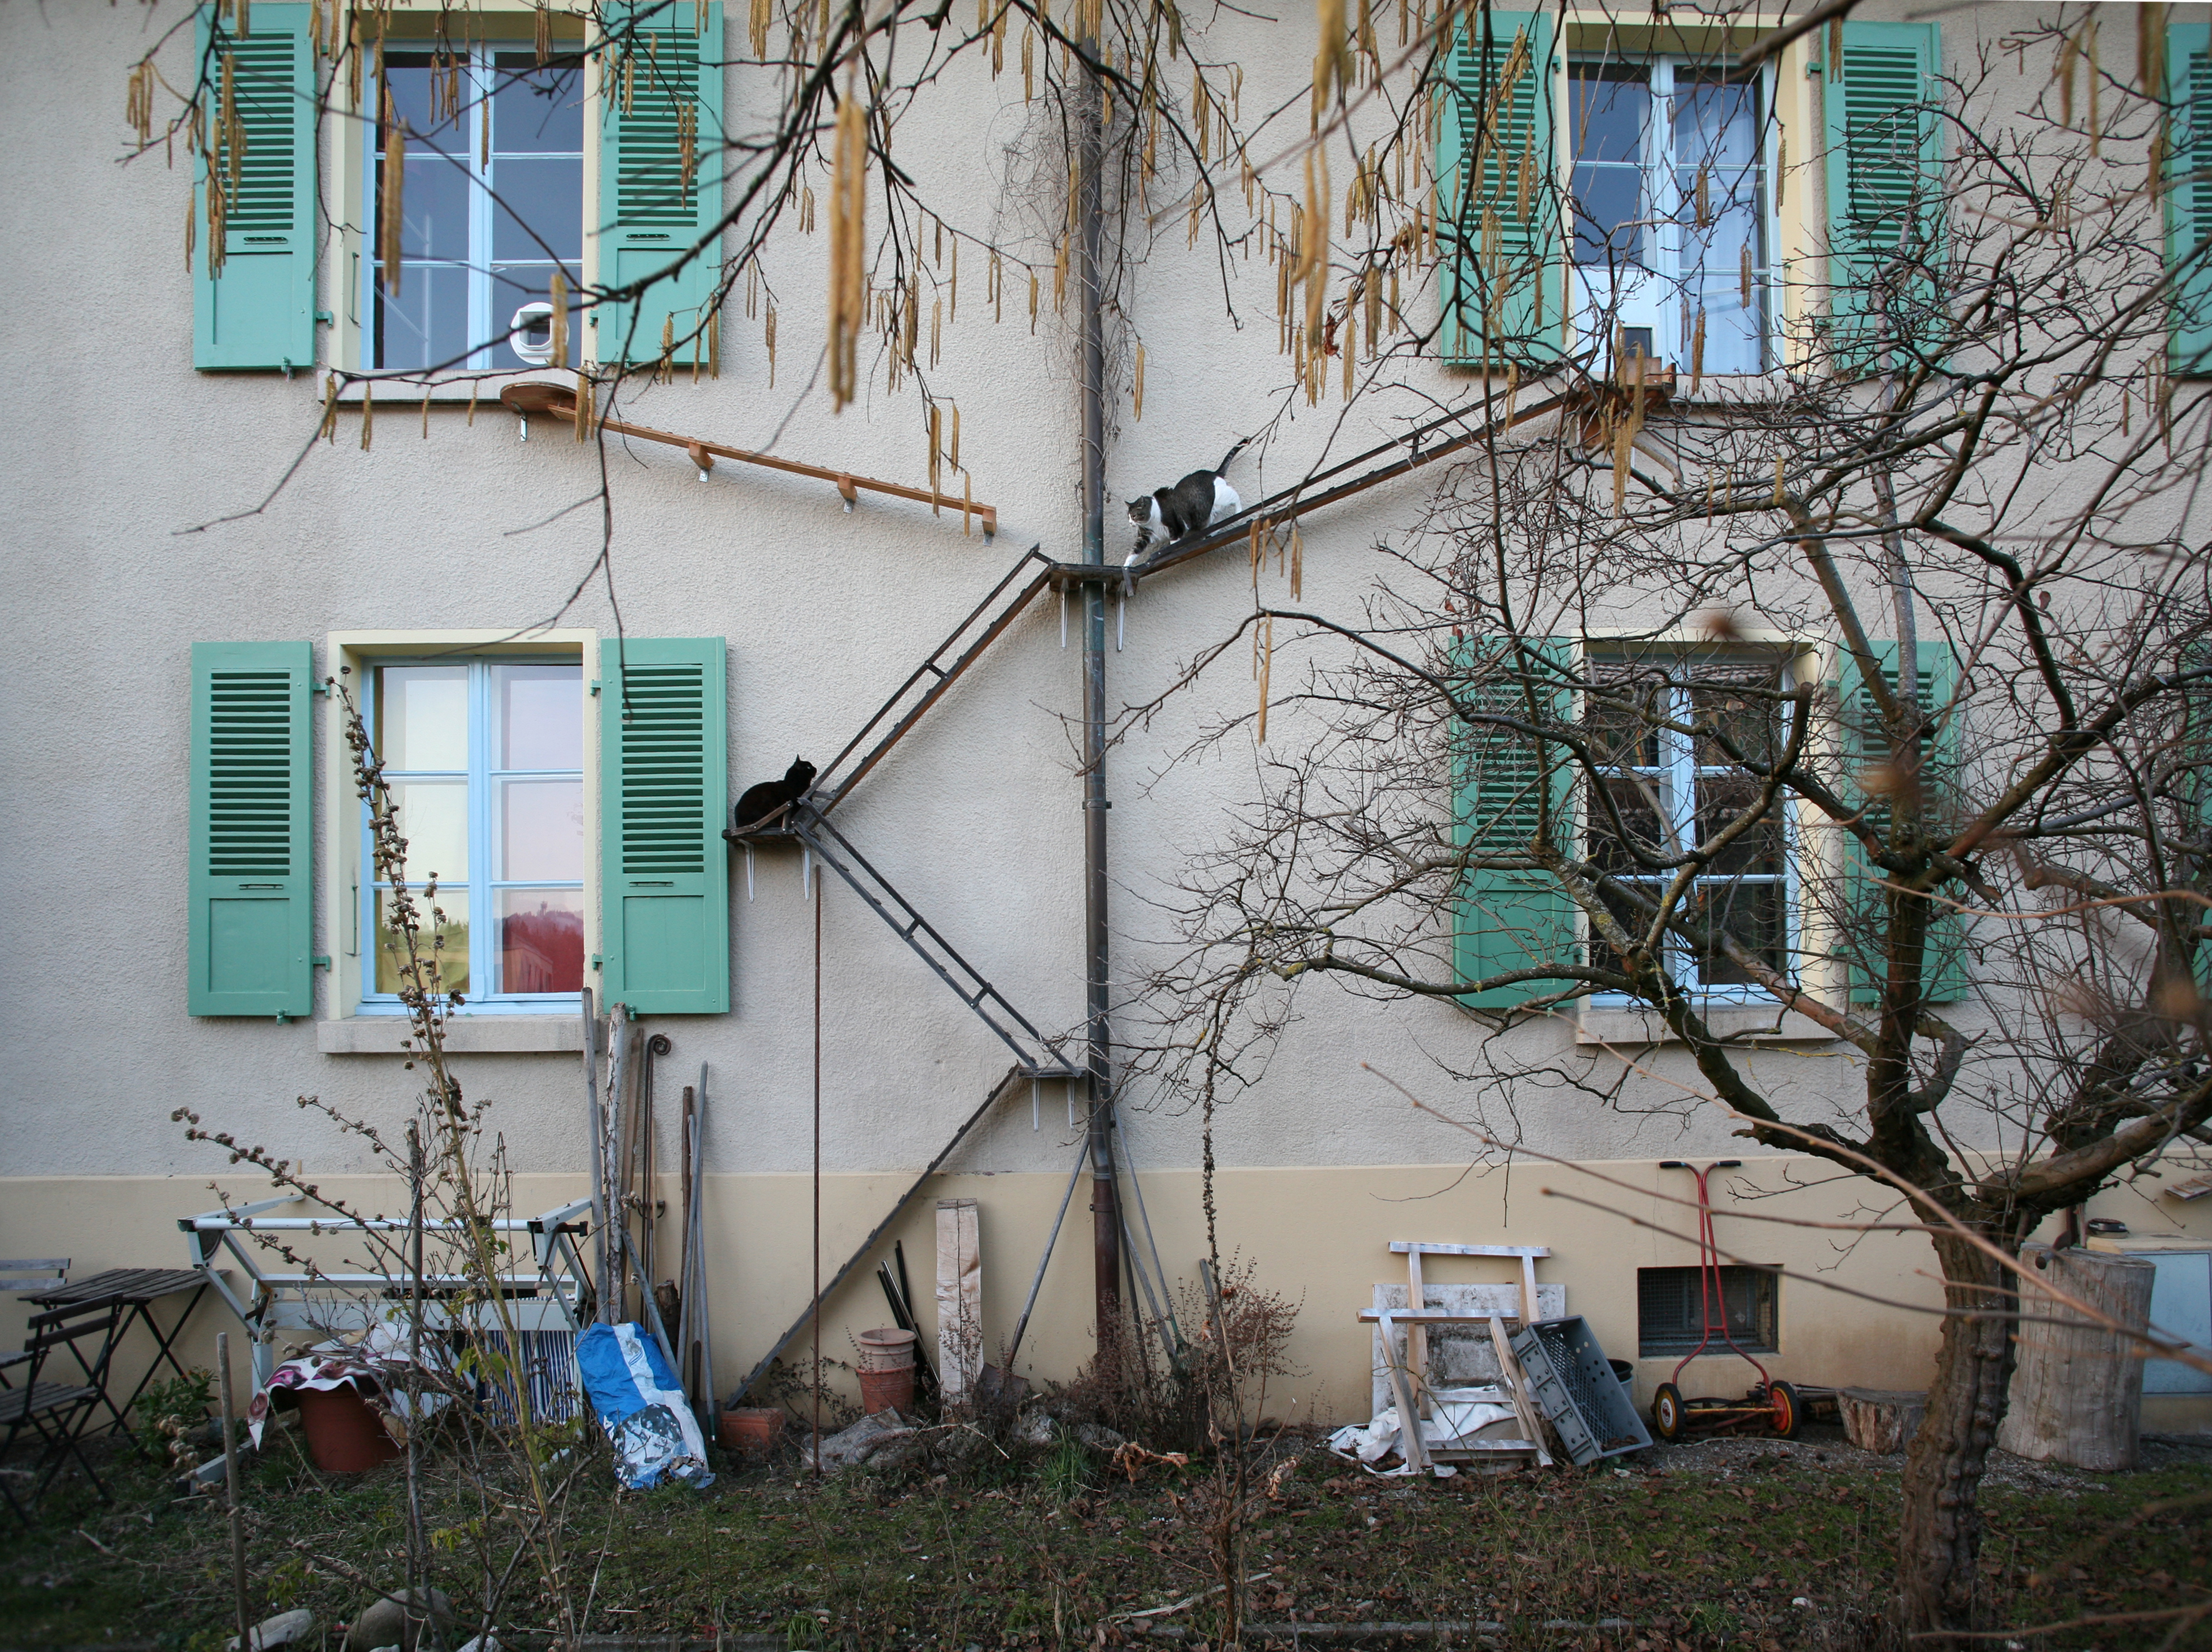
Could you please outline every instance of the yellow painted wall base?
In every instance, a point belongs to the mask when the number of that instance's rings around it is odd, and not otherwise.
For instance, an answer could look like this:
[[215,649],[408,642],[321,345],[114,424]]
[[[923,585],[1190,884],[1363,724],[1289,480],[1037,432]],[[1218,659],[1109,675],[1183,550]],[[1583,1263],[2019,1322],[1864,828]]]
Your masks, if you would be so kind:
[[[1638,1161],[1470,1173],[1428,1165],[1235,1169],[1217,1177],[1222,1257],[1255,1263],[1255,1283],[1299,1305],[1292,1354],[1301,1370],[1268,1396],[1267,1412],[1289,1422],[1363,1420],[1370,1408],[1370,1330],[1356,1321],[1377,1281],[1403,1282],[1404,1261],[1387,1249],[1392,1239],[1550,1246],[1538,1277],[1566,1286],[1568,1312],[1583,1315],[1609,1353],[1634,1360],[1639,1406],[1676,1361],[1637,1357],[1637,1268],[1693,1263],[1693,1212],[1680,1204],[1688,1177]],[[1763,1218],[1833,1224],[1849,1215],[1860,1193],[1806,1162],[1767,1157],[1715,1178],[1718,1242],[1736,1259],[1783,1265],[1778,1353],[1761,1357],[1772,1374],[1803,1384],[1917,1388],[1929,1382],[1938,1338],[1934,1257],[1919,1237],[1786,1224]],[[814,1266],[811,1179],[800,1174],[708,1175],[706,1225],[716,1379],[725,1395],[807,1305]],[[75,1278],[112,1266],[181,1266],[188,1256],[176,1219],[217,1203],[200,1177],[18,1178],[0,1182],[0,1255],[69,1255]],[[934,1200],[974,1198],[981,1212],[986,1357],[1000,1358],[1066,1181],[1060,1174],[947,1175],[929,1186],[878,1249],[902,1240],[928,1351],[934,1353]],[[1086,1189],[1079,1187],[1017,1364],[1034,1382],[1066,1381],[1091,1357],[1093,1286]],[[1196,1171],[1146,1174],[1146,1206],[1168,1274],[1186,1288],[1206,1246]],[[826,1280],[882,1216],[908,1178],[884,1173],[823,1177],[821,1275]],[[853,1363],[854,1333],[890,1321],[870,1259],[822,1310],[819,1343],[824,1359]],[[2148,1397],[2143,1425],[2153,1430],[2212,1431],[2212,1396]],[[1690,1394],[1740,1394],[1754,1373],[1726,1354],[1697,1359],[1680,1380]],[[513,1211],[531,1215],[584,1192],[581,1177],[518,1177]],[[1477,1259],[1430,1259],[1429,1281],[1511,1280],[1513,1263]],[[384,1213],[404,1206],[396,1182],[326,1178],[327,1191]],[[211,1364],[215,1331],[238,1327],[210,1294],[184,1341],[191,1362]],[[2212,1216],[2179,1208],[2166,1243],[2212,1247]],[[677,1273],[674,1221],[665,1229],[656,1274]],[[21,1333],[23,1309],[0,1305],[0,1340]],[[787,1358],[804,1362],[814,1341],[811,1327]]]

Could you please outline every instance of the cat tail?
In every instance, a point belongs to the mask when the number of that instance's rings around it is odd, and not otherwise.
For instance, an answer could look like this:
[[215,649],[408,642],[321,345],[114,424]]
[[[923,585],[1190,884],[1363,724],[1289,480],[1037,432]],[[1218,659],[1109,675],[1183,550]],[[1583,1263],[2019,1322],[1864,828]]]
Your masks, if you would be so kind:
[[1216,476],[1222,474],[1254,438],[1249,435],[1239,440],[1228,452],[1215,470]]

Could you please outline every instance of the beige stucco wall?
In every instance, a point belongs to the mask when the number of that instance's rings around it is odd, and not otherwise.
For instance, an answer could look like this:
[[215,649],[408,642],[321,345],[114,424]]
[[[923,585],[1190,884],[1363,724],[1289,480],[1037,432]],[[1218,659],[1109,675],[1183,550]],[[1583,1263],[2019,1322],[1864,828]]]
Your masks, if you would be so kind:
[[[270,496],[318,420],[314,378],[194,374],[179,235],[187,175],[152,156],[119,165],[124,72],[172,9],[12,6],[0,15],[0,130],[14,179],[0,206],[0,364],[15,413],[0,473],[10,508],[0,669],[0,1254],[70,1254],[79,1271],[180,1257],[173,1218],[211,1205],[222,1155],[185,1141],[174,1107],[338,1177],[374,1167],[293,1104],[299,1094],[387,1123],[404,1115],[413,1082],[393,1055],[323,1054],[317,1028],[185,1016],[185,756],[192,641],[308,637],[328,670],[333,633],[617,627],[605,580],[568,597],[603,550],[598,510],[564,511],[599,485],[599,457],[544,422],[527,445],[500,413],[384,404],[367,452],[354,414]],[[1077,556],[1077,408],[1067,331],[1049,313],[1033,337],[1013,274],[1004,325],[988,323],[974,258],[931,389],[958,402],[975,494],[1001,511],[995,545],[916,507],[870,499],[848,516],[831,489],[724,465],[702,485],[678,453],[609,444],[609,577],[629,634],[728,639],[733,788],[833,751],[1029,544]],[[1443,1076],[1477,1068],[1480,1028],[1445,1005],[1378,1004],[1322,987],[1307,992],[1261,1082],[1216,1120],[1224,1244],[1258,1260],[1261,1282],[1302,1301],[1299,1406],[1333,1417],[1364,1411],[1367,1335],[1350,1318],[1391,1266],[1389,1237],[1550,1243],[1554,1278],[1617,1351],[1633,1340],[1633,1266],[1687,1255],[1624,1219],[1541,1197],[1573,1178],[1529,1159],[1462,1176],[1474,1145],[1372,1076],[1387,1072],[1451,1112],[1491,1095]],[[1079,708],[1079,661],[1049,599],[1026,615],[839,814],[853,841],[1042,1025],[1067,1027],[1080,1016],[1080,817],[1066,720]],[[702,1062],[712,1071],[708,1157],[718,1370],[727,1382],[805,1299],[812,1066],[812,927],[795,853],[762,853],[751,900],[734,867],[732,1012],[665,1020],[664,1109]],[[975,1105],[1009,1058],[870,914],[833,884],[823,912],[821,1091],[829,1266]],[[1149,365],[1143,422],[1122,401],[1108,473],[1117,498],[1172,480],[1284,411],[1270,270],[1189,253],[1172,221],[1132,289]],[[764,270],[783,307],[775,387],[754,325],[732,319],[720,379],[633,392],[641,422],[893,478],[920,479],[926,450],[919,398],[873,388],[836,418],[817,386],[821,240],[792,235],[771,248]],[[1110,769],[1117,957],[1133,972],[1186,858],[1213,843],[1266,754],[1178,764],[1194,730],[1249,708],[1253,688],[1237,655],[1115,753]],[[932,1193],[982,1201],[988,1338],[1006,1334],[1073,1152],[1064,1093],[1046,1085],[1036,1131],[1023,1095],[1002,1105]],[[1615,1111],[1555,1088],[1509,1098],[1529,1145],[1650,1186],[1659,1157],[1738,1154],[1728,1120],[1685,1097],[1687,1066],[1663,1050],[1641,1058]],[[960,229],[1020,245],[1027,207],[991,205],[1047,117],[968,65],[901,127],[899,157]],[[586,1158],[583,1092],[574,1056],[558,1053],[466,1055],[457,1066],[524,1172],[520,1209],[549,1206]],[[1933,1322],[1793,1282],[1785,1295],[1782,1374],[1814,1382],[1924,1381]],[[1235,555],[1146,586],[1107,664],[1114,701],[1146,699],[1251,606],[1249,569]],[[1469,383],[1427,362],[1350,418],[1296,404],[1236,482],[1249,498],[1391,434],[1394,417]],[[1373,548],[1417,517],[1423,485],[1401,482],[1304,524],[1304,606],[1352,619],[1387,564]],[[1187,1277],[1200,1249],[1198,1120],[1137,1085],[1125,1102],[1169,1271]],[[1915,1242],[1772,1229],[1745,1249],[1888,1299],[1925,1300],[1927,1252]],[[1285,6],[1279,20],[1224,16],[1216,48],[1246,65],[1245,110],[1295,102],[1310,60],[1310,12]],[[1066,1376],[1089,1351],[1087,1222],[1079,1204],[1024,1354],[1041,1375]],[[1750,1057],[1754,1076],[1789,1117],[1816,1122],[1848,1101],[1857,1070],[1818,1044]],[[1980,6],[1943,20],[1948,52],[1996,40],[2029,9]],[[2196,1209],[2114,1193],[2099,1209],[2212,1237]],[[824,1348],[881,1316],[866,1283],[833,1305]],[[1572,1029],[1551,1021],[1510,1035],[1516,1057],[1572,1048]],[[1826,1220],[1858,1208],[1848,1184],[1791,1199]],[[762,112],[743,71],[732,71],[732,125]],[[1654,1219],[1650,1195],[1595,1192],[1598,1203]],[[926,1271],[927,1199],[902,1231]],[[1759,1157],[1747,1174],[1773,1188],[1785,1167]],[[319,799],[335,748],[318,727]],[[319,979],[319,1017],[349,1011]],[[1273,724],[1279,746],[1304,732],[1287,711]],[[319,908],[315,951],[339,951]],[[1583,1050],[1601,1083],[1618,1058]]]

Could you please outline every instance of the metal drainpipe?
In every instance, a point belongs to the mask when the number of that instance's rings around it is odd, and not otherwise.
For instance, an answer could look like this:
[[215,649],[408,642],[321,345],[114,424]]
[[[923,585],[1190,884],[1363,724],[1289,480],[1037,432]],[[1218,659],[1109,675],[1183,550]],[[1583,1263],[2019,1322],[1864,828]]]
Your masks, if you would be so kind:
[[[1118,1335],[1120,1325],[1121,1228],[1111,1133],[1115,1099],[1112,1078],[1109,983],[1107,799],[1104,766],[1106,599],[1103,578],[1085,584],[1084,615],[1085,940],[1086,1006],[1088,1021],[1088,1135],[1091,1170],[1097,1336],[1102,1351]],[[1079,114],[1080,239],[1078,270],[1083,345],[1082,428],[1083,562],[1103,568],[1105,371],[1100,280],[1103,121],[1101,84],[1095,66],[1099,45],[1095,36],[1082,41],[1084,72]]]

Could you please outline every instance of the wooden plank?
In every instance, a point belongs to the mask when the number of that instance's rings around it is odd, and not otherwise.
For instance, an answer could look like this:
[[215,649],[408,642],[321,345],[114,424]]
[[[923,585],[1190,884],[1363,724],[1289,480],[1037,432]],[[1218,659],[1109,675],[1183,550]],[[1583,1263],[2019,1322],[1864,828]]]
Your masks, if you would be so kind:
[[1553,1254],[1549,1247],[1528,1247],[1484,1245],[1470,1245],[1394,1241],[1388,1247],[1394,1253],[1419,1253],[1435,1255],[1455,1255],[1527,1258],[1549,1258]]
[[1539,1317],[1534,1254],[1524,1254],[1521,1259],[1522,1321],[1525,1326],[1535,1323]]
[[1417,1473],[1425,1472],[1432,1466],[1420,1428],[1420,1419],[1408,1376],[1404,1365],[1395,1357],[1394,1315],[1390,1310],[1382,1310],[1380,1317],[1383,1330],[1383,1341],[1401,1420],[1401,1453],[1409,1467]]
[[1505,1334],[1503,1316],[1490,1316],[1489,1326],[1493,1345],[1512,1400],[1514,1409],[1525,1435],[1534,1442],[1539,1465],[1548,1468],[1553,1462],[1547,1448],[1542,1445],[1542,1430],[1527,1394],[1528,1378]]
[[[1418,1392],[1425,1400],[1428,1387],[1428,1349],[1425,1327],[1415,1321],[1407,1326],[1407,1364],[1422,1386]],[[1410,1309],[1424,1309],[1426,1306],[1421,1263],[1422,1248],[1412,1245],[1407,1251],[1409,1281],[1407,1302]]]

